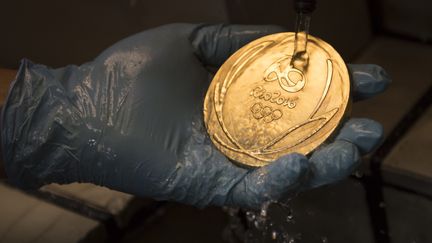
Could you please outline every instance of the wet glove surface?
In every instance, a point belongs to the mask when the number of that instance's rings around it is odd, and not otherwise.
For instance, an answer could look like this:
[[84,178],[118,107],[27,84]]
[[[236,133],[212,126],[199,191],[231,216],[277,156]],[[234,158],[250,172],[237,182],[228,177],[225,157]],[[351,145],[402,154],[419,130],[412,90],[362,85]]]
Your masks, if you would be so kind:
[[[232,163],[212,145],[203,123],[202,106],[205,93],[213,75],[207,70],[217,68],[236,50],[256,38],[285,30],[274,26],[238,26],[173,24],[142,32],[121,41],[105,51],[91,62],[81,65],[54,69],[23,60],[16,80],[13,84],[2,115],[2,143],[8,178],[14,184],[26,189],[34,189],[49,183],[89,182],[136,195],[161,200],[172,200],[201,207],[209,205],[226,205],[257,208],[265,201],[281,199],[302,191],[342,179],[349,175],[359,163],[361,154],[369,152],[377,145],[382,136],[382,127],[376,122],[366,119],[351,119],[344,125],[335,141],[316,150],[309,159],[299,154],[287,155],[264,167],[257,169],[240,168]],[[373,65],[351,65],[350,70],[352,76],[355,99],[364,99],[384,90],[390,79],[380,67]]]

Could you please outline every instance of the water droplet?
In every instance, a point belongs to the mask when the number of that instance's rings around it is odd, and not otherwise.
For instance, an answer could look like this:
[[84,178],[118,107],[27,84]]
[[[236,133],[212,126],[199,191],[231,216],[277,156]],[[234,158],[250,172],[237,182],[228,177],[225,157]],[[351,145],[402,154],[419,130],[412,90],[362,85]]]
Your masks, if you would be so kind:
[[380,208],[385,208],[386,207],[386,203],[384,202],[380,202],[379,205]]
[[261,207],[260,215],[263,217],[267,217],[267,212],[272,202],[270,201],[266,201],[268,202],[264,202]]
[[249,222],[250,222],[254,221],[256,217],[254,213],[249,211],[247,212],[246,213],[246,217]]
[[272,240],[276,240],[278,237],[278,233],[276,231],[272,231],[271,236]]
[[89,146],[93,147],[93,146],[97,145],[95,144],[97,143],[95,139],[92,139],[88,140],[88,142]]
[[254,223],[255,228],[260,229],[261,229],[262,226],[259,220],[256,220]]
[[358,170],[354,172],[354,176],[358,178],[362,178],[364,175],[364,173],[362,171]]
[[267,210],[266,209],[262,209],[260,213],[260,216],[265,217],[267,216]]
[[328,243],[328,238],[326,237],[321,237],[322,243]]
[[292,222],[293,218],[294,218],[292,214],[288,214],[286,218],[287,223],[288,222]]

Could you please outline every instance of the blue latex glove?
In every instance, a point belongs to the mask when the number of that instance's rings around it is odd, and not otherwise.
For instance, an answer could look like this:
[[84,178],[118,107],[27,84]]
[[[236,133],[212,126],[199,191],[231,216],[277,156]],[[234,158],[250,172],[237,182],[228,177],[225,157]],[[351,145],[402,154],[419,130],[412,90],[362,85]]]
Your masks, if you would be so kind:
[[[171,200],[202,207],[209,205],[226,205],[256,208],[264,201],[281,199],[300,191],[337,181],[349,175],[359,163],[361,154],[371,151],[381,139],[383,129],[376,122],[365,119],[352,119],[345,124],[334,142],[318,149],[309,159],[301,154],[291,154],[283,157],[268,166],[253,170],[237,167],[213,146],[203,125],[202,108],[203,98],[212,76],[208,70],[219,66],[237,49],[256,38],[284,30],[273,26],[240,26],[173,24],[142,32],[117,43],[91,62],[81,65],[54,69],[23,60],[16,80],[13,84],[2,114],[2,143],[8,178],[14,184],[26,189],[33,189],[49,183],[89,182],[136,195],[162,200]],[[361,99],[383,91],[389,82],[387,75],[380,67],[372,65],[349,66],[353,78],[354,96]]]

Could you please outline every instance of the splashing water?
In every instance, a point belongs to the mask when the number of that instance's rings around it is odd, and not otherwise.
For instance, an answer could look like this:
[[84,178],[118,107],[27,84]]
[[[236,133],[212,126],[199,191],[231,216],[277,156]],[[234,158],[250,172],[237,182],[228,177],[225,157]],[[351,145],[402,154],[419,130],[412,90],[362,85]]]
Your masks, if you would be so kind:
[[[229,216],[229,223],[224,232],[224,238],[226,242],[233,243],[238,243],[242,242],[247,243],[305,243],[307,239],[302,239],[303,237],[302,233],[295,231],[296,219],[289,204],[285,204],[277,202],[265,202],[259,211],[245,211],[240,209],[226,208],[225,209]],[[327,236],[316,236],[314,242],[306,242],[309,243],[329,243]]]
[[[257,211],[247,211],[245,212],[239,209],[225,208],[225,210],[230,217],[230,223],[224,233],[224,238],[227,242],[234,243],[242,242],[249,243],[262,243],[266,242],[287,243],[298,243],[301,238],[301,234],[292,234],[281,224],[273,220],[270,215],[271,208],[276,207],[282,208],[288,222],[294,222],[294,218],[290,206],[274,202],[267,202],[262,205],[261,210]],[[244,219],[242,221],[242,214]]]

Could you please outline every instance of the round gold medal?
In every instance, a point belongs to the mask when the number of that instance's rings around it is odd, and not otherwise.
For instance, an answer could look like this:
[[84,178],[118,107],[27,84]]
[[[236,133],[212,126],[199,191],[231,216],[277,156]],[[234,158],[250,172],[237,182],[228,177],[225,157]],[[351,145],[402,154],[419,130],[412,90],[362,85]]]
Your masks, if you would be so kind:
[[206,95],[204,105],[204,119],[208,133],[216,147],[229,158],[238,163],[249,166],[263,166],[286,154],[295,152],[304,154],[308,154],[329,138],[336,129],[347,111],[350,101],[350,82],[347,68],[341,57],[329,44],[315,37],[309,36],[307,49],[308,59],[308,65],[300,69],[293,66],[291,60],[294,47],[295,33],[280,33],[261,38],[250,43],[242,48],[230,57],[219,70],[211,83]]

